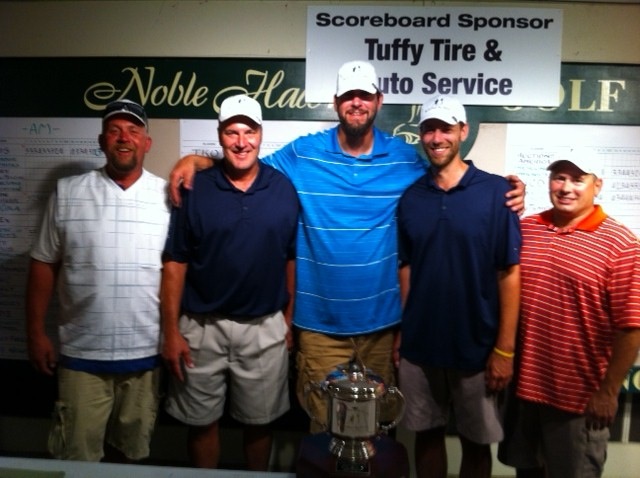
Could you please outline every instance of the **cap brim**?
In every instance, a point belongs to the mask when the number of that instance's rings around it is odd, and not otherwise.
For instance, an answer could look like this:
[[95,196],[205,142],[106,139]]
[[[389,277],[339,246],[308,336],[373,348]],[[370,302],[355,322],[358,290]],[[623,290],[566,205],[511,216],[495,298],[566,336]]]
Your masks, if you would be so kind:
[[118,115],[131,117],[136,119],[138,123],[143,124],[146,128],[147,124],[146,121],[138,115],[130,111],[126,110],[117,110],[119,111],[114,111],[109,113],[103,117],[102,121],[104,122],[110,118]]
[[349,92],[354,91],[364,91],[370,94],[374,94],[378,93],[378,89],[373,84],[369,86],[360,84],[356,85],[350,85],[342,88],[336,91],[336,96],[339,97]]
[[231,116],[224,118],[219,118],[219,123],[222,124],[232,122],[239,122],[247,120],[258,125],[262,124],[261,118],[257,118],[249,116],[245,114],[239,114]]
[[449,112],[435,110],[434,112],[430,112],[428,117],[425,118],[420,121],[420,125],[425,122],[433,119],[438,120],[450,125],[454,125],[459,123],[463,123],[466,121],[460,120],[456,121],[456,119],[452,117],[451,113]]
[[584,174],[595,174],[597,173],[592,173],[583,169],[570,160],[563,159],[557,160],[550,164],[547,168],[547,170],[552,172],[564,166],[569,166]]

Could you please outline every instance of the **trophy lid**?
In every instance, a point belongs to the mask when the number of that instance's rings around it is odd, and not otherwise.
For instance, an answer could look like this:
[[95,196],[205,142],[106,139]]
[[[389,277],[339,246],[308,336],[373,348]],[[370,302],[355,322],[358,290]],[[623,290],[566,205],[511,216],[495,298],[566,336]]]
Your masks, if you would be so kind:
[[383,380],[368,369],[354,356],[348,363],[338,365],[326,378],[326,387],[333,395],[344,399],[349,398],[355,400],[376,398],[384,394],[386,388]]

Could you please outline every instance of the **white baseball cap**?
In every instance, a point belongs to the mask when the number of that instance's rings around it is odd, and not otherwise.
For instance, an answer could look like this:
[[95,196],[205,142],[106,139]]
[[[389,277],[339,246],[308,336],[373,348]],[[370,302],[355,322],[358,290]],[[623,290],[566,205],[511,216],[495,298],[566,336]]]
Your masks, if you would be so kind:
[[377,86],[378,82],[378,78],[374,68],[370,63],[359,61],[352,61],[344,64],[339,68],[337,79],[336,94],[337,98],[350,91],[359,90],[374,94],[379,91]]
[[560,167],[568,165],[572,165],[584,174],[594,174],[597,178],[602,178],[604,169],[602,164],[593,153],[581,148],[574,148],[561,158],[552,162],[547,168],[547,170],[552,172]]
[[459,123],[467,123],[465,107],[456,99],[446,96],[439,96],[432,100],[425,103],[421,108],[420,121],[420,125],[424,122],[430,119],[437,119],[451,125]]
[[220,107],[220,112],[218,118],[219,122],[222,123],[236,116],[245,116],[260,126],[262,123],[262,114],[260,104],[254,99],[246,95],[236,95],[227,98],[223,101]]

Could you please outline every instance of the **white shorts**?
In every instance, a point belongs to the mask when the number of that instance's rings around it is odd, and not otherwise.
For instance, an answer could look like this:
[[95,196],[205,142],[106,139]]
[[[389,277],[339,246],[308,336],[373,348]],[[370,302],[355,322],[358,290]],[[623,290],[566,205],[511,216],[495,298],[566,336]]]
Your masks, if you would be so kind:
[[399,369],[399,385],[406,402],[405,413],[402,424],[411,431],[423,431],[446,426],[449,419],[449,411],[453,410],[458,433],[474,443],[487,444],[499,442],[504,436],[498,406],[499,395],[487,391],[485,380],[485,372],[470,373],[450,369],[422,367],[402,358]]
[[188,425],[205,426],[217,421],[223,414],[228,393],[228,412],[234,419],[244,424],[259,425],[270,423],[289,410],[288,373],[288,352],[285,340],[287,330],[283,314],[279,312],[270,315],[246,321],[240,321],[219,316],[183,315],[180,319],[180,331],[189,345],[194,368],[184,368],[185,381],[181,382],[172,376],[169,383],[166,409],[169,414]]

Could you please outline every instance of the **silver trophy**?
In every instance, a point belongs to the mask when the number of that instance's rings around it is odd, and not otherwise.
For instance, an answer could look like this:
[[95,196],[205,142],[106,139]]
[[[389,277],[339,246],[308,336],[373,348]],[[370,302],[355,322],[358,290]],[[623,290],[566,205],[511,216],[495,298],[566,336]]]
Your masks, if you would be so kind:
[[309,394],[316,393],[328,400],[328,410],[326,423],[311,415],[307,406],[307,412],[311,418],[321,424],[330,434],[329,451],[338,458],[337,465],[339,470],[356,472],[367,468],[367,463],[375,453],[374,439],[381,434],[385,434],[398,423],[404,413],[405,402],[402,393],[395,387],[387,387],[381,378],[375,375],[354,357],[349,363],[339,365],[320,383],[308,383],[304,389],[308,404]]

